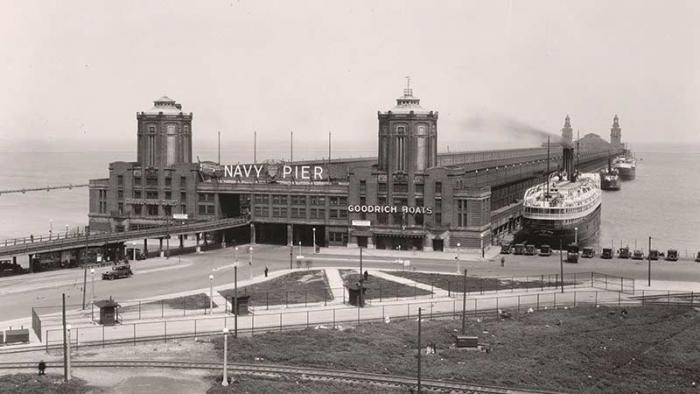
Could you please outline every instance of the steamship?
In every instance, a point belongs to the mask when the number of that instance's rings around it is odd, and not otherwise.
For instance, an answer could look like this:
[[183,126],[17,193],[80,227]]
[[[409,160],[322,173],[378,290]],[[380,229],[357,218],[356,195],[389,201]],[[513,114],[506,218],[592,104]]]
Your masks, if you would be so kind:
[[564,146],[564,170],[547,177],[547,181],[543,184],[539,184],[528,189],[524,197],[522,215],[523,220],[521,233],[519,237],[532,244],[558,246],[560,242],[564,246],[574,243],[585,245],[592,243],[599,231],[602,196],[600,185],[600,177],[598,173],[580,173],[575,170],[573,160],[573,148]]
[[613,168],[610,158],[608,160],[608,167],[600,171],[601,185],[601,190],[620,190],[621,186],[620,178],[617,169]]
[[635,179],[636,173],[636,160],[628,154],[624,156],[616,159],[613,166],[618,172],[621,179],[626,180],[631,180]]

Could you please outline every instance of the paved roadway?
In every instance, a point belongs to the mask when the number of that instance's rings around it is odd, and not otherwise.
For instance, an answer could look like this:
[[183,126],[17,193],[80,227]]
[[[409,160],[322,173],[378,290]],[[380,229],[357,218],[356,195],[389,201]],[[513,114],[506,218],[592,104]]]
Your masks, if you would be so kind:
[[[230,248],[169,258],[156,258],[132,263],[134,277],[112,281],[101,281],[101,275],[108,267],[96,269],[94,285],[96,300],[113,296],[117,301],[156,297],[160,295],[205,288],[209,286],[208,274],[215,275],[214,285],[220,285],[224,281],[233,282],[234,249]],[[60,306],[61,294],[65,292],[69,305],[81,305],[83,272],[80,268],[55,271],[0,278],[0,322],[30,317],[32,306]],[[517,276],[536,275],[559,272],[559,255],[547,257],[506,255],[505,267],[500,267],[500,255],[491,261],[460,261],[460,267],[469,269],[469,275],[494,276]],[[579,264],[564,264],[564,272],[597,272],[623,276],[637,279],[637,289],[646,285],[647,261],[619,260],[607,260],[595,259],[581,259]],[[663,261],[652,262],[653,280],[700,283],[700,264],[688,260],[671,263]],[[269,245],[255,245],[253,275],[262,275],[266,265],[272,271],[289,267],[289,251],[288,247]],[[439,272],[456,272],[457,263],[453,260],[446,259],[437,252],[421,254],[426,257],[418,258],[410,252],[403,252],[403,258],[410,259],[412,269]],[[358,266],[358,256],[325,253],[313,256],[313,266]],[[402,268],[390,257],[364,256],[364,265],[369,268]],[[239,278],[250,278],[247,247],[241,246],[239,250],[240,257]],[[87,290],[87,300],[91,298],[92,280],[88,271]],[[309,257],[310,248],[304,248],[301,253]]]

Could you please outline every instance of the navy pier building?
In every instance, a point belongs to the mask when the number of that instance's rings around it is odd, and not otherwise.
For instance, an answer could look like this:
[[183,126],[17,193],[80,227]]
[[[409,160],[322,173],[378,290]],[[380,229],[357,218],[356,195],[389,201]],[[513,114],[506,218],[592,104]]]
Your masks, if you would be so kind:
[[[250,221],[246,229],[222,230],[207,236],[218,242],[235,241],[303,245],[340,246],[411,250],[452,250],[489,245],[504,233],[516,229],[520,219],[521,198],[527,188],[542,181],[547,165],[547,147],[447,153],[437,153],[438,112],[423,108],[408,86],[393,108],[378,113],[378,157],[324,161],[266,162],[241,165],[228,165],[210,162],[196,163],[192,158],[192,114],[183,112],[181,105],[166,97],[156,100],[150,110],[137,113],[138,158],[136,162],[114,162],[109,165],[109,178],[90,180],[90,232],[118,232],[167,225],[176,222],[194,222],[239,217]],[[582,170],[591,170],[604,166],[613,147],[594,133],[582,137],[577,156]],[[561,147],[552,145],[550,155],[550,169],[557,169],[562,163]],[[617,116],[611,133],[617,146],[621,138]],[[561,133],[566,140],[572,137],[568,115]]]

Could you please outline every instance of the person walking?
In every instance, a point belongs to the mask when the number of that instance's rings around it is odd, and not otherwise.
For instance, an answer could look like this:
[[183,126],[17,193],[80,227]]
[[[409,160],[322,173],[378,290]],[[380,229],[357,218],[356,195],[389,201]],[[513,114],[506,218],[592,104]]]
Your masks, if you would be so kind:
[[267,278],[268,276],[269,269],[266,265],[264,272],[265,277]]

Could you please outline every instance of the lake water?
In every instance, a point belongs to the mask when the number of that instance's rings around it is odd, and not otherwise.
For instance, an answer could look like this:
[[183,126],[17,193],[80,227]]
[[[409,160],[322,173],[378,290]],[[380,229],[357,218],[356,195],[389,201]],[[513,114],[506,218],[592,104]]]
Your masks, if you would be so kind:
[[[662,250],[675,247],[683,254],[687,252],[692,254],[700,250],[700,154],[700,150],[688,147],[679,147],[672,149],[649,149],[636,153],[638,163],[636,180],[624,182],[620,191],[604,191],[599,245],[604,246],[614,244],[617,249],[621,244],[646,249],[649,235],[653,238],[653,247]],[[108,162],[120,160],[128,161],[135,160],[135,152],[65,153],[0,153],[0,189],[43,186],[47,185],[87,183],[88,179],[108,177]],[[23,194],[10,194],[0,195],[0,240],[32,234],[48,234],[50,227],[55,231],[65,231],[66,224],[72,228],[87,225],[88,199],[88,188],[78,188],[70,190],[42,191]],[[222,158],[225,162],[236,162],[237,152],[228,151]],[[215,157],[215,152],[206,152],[202,159]]]

